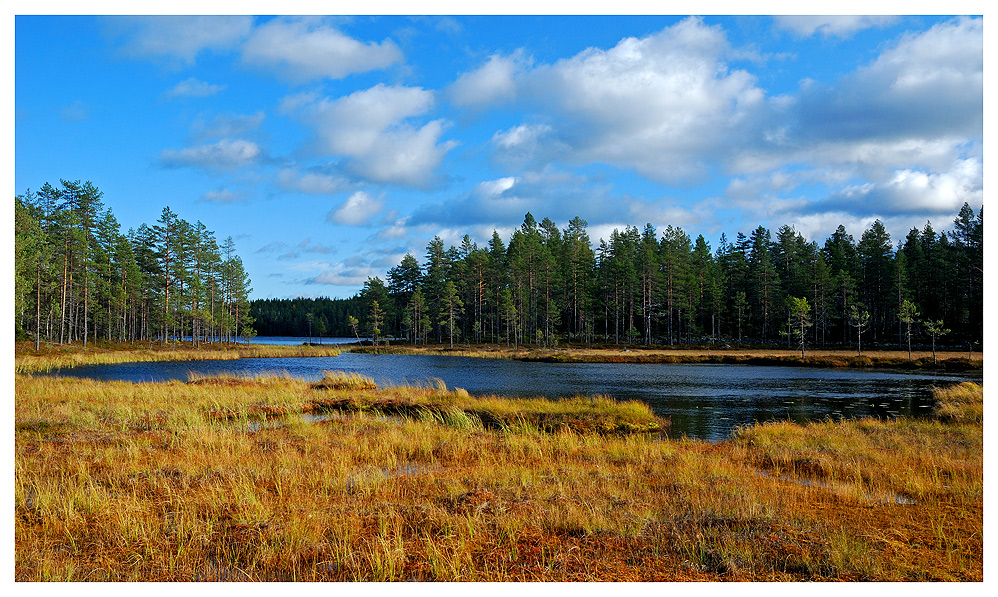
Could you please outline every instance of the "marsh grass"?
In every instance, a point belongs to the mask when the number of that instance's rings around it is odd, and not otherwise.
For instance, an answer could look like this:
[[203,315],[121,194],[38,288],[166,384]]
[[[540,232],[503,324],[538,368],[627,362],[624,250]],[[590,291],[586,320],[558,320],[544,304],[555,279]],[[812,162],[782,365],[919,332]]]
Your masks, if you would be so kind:
[[451,348],[437,345],[419,346],[350,347],[351,352],[374,354],[436,355],[518,360],[530,362],[567,363],[594,363],[729,364],[847,368],[934,369],[961,371],[980,369],[983,365],[983,353],[977,352],[971,362],[963,352],[938,352],[938,359],[934,360],[931,352],[914,351],[910,360],[906,351],[867,351],[858,357],[853,350],[809,350],[803,359],[795,350],[716,348],[704,346],[681,349],[639,346],[627,348],[607,346],[598,348],[579,346],[556,348],[507,347],[498,345],[482,345]]
[[945,388],[938,388],[933,392],[937,402],[936,412],[941,419],[961,423],[974,423],[983,424],[983,386],[969,382],[966,382]]
[[[722,445],[659,439],[647,433],[606,433],[596,425],[547,425],[545,417],[647,421],[638,405],[596,398],[559,401],[476,398],[440,387],[370,389],[365,379],[330,375],[340,386],[275,376],[138,384],[16,375],[15,382],[15,579],[20,580],[161,581],[498,580],[981,580],[983,576],[983,426],[973,418],[763,425],[744,430]],[[940,403],[974,404],[975,385]],[[337,416],[311,423],[307,414],[335,405]],[[384,405],[409,404],[407,414],[387,416]]]
[[33,351],[33,343],[20,343],[15,348],[15,373],[31,373],[58,370],[84,365],[135,362],[222,360],[232,360],[244,358],[327,357],[342,354],[341,348],[334,346],[290,346],[211,343],[198,348],[174,343],[166,345],[148,344],[141,348],[126,344],[122,345],[91,346],[85,349],[75,345],[44,347],[38,352]]

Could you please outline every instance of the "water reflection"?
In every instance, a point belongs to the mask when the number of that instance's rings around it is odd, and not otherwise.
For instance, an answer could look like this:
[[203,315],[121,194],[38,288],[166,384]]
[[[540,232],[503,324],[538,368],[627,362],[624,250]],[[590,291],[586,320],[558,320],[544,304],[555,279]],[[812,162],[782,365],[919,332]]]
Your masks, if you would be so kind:
[[727,365],[611,364],[558,364],[437,356],[381,355],[345,353],[337,357],[328,357],[139,363],[77,367],[60,374],[107,380],[144,381],[186,380],[191,372],[205,375],[285,372],[296,377],[313,380],[321,378],[323,370],[340,370],[365,374],[381,385],[422,384],[440,377],[450,388],[461,387],[476,395],[567,397],[577,395],[609,395],[619,399],[637,399],[648,403],[657,414],[672,419],[671,436],[685,436],[712,441],[724,440],[734,428],[759,421],[788,420],[800,423],[828,418],[917,416],[928,414],[932,406],[931,387],[974,378],[968,375]]

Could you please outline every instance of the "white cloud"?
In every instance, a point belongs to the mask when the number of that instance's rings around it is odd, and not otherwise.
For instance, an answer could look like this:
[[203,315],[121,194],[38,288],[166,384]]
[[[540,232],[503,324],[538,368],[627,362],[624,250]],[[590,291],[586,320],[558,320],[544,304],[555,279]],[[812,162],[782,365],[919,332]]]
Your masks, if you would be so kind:
[[386,131],[409,117],[422,115],[429,111],[434,101],[432,92],[416,87],[391,87],[379,84],[369,89],[358,91],[333,101],[324,99],[314,106],[314,111],[322,127],[320,134],[328,150],[333,153],[352,155],[361,155],[371,150]]
[[976,158],[956,161],[949,170],[944,172],[927,172],[915,169],[903,169],[895,171],[891,177],[883,181],[866,183],[847,187],[817,205],[818,209],[827,208],[889,216],[900,215],[951,215],[957,213],[965,201],[973,206],[983,205],[983,165]]
[[512,188],[518,180],[514,177],[505,177],[500,179],[488,181],[483,181],[476,186],[475,194],[480,197],[495,197],[500,195]]
[[537,162],[545,162],[560,156],[564,156],[570,153],[571,149],[566,143],[558,139],[552,126],[543,124],[521,124],[504,131],[497,131],[492,138],[492,142],[497,160],[508,167],[515,168],[527,167]]
[[789,123],[783,137],[774,139],[769,148],[777,160],[800,159],[824,164],[858,161],[868,168],[891,169],[915,163],[936,168],[964,151],[967,144],[983,137],[983,19],[959,18],[938,24],[923,33],[906,35],[895,45],[884,50],[876,60],[831,86],[808,85],[803,88],[799,98],[787,111],[773,116]]
[[452,102],[459,106],[481,106],[499,103],[513,98],[516,93],[516,85],[514,77],[523,67],[522,52],[517,51],[514,55],[505,57],[498,54],[492,55],[485,64],[475,70],[461,75],[448,89],[448,94]]
[[573,57],[527,71],[519,82],[519,90],[547,109],[551,124],[525,124],[493,137],[501,159],[538,160],[560,159],[576,163],[602,162],[636,170],[650,179],[666,182],[678,182],[707,174],[709,157],[722,156],[730,151],[734,140],[750,137],[755,115],[764,103],[764,92],[755,86],[755,79],[745,71],[729,71],[721,58],[730,50],[721,28],[705,26],[699,18],[689,18],[646,38],[625,38],[609,50],[590,48]]
[[349,157],[343,169],[365,180],[424,188],[432,186],[436,179],[434,172],[446,153],[457,144],[453,141],[438,143],[447,124],[442,120],[433,120],[419,127],[409,122],[412,118],[426,114],[434,104],[433,93],[417,87],[388,86],[380,84],[334,100],[326,98],[310,103],[302,102],[299,109],[307,120],[316,127],[319,150],[324,153]]
[[254,20],[249,16],[168,16],[106,17],[107,30],[111,36],[123,38],[123,51],[134,56],[165,58],[192,65],[198,54],[205,50],[223,51],[233,48],[249,35]]
[[[874,216],[859,216],[845,212],[830,211],[815,214],[795,215],[789,223],[806,239],[815,241],[822,245],[825,239],[829,237],[836,229],[841,224],[857,242],[864,231],[870,227],[878,218]],[[890,221],[880,218],[887,228],[896,232],[900,228],[892,225]],[[894,240],[898,238],[897,233],[891,233]]]
[[366,179],[376,182],[397,184],[419,188],[426,188],[432,185],[435,180],[434,171],[442,160],[445,154],[457,145],[456,141],[437,143],[445,127],[444,120],[434,120],[419,128],[401,125],[382,133],[366,151],[354,155],[354,159],[347,164],[347,168],[352,172]]
[[256,28],[243,49],[243,61],[249,64],[264,67],[271,70],[280,77],[296,82],[325,78],[340,79],[351,74],[386,68],[403,60],[402,53],[394,42],[386,39],[380,43],[373,42],[365,43],[356,40],[315,18],[296,19],[277,18]]
[[327,221],[352,226],[363,226],[368,224],[381,210],[384,204],[382,200],[374,198],[361,190],[353,194],[338,208],[330,211],[327,215]]
[[534,143],[542,136],[552,131],[550,125],[540,124],[538,125],[518,125],[506,131],[500,131],[494,134],[493,141],[496,145],[505,149],[515,148]]
[[201,81],[192,77],[179,83],[170,90],[167,94],[172,97],[210,97],[220,92],[226,88],[226,85],[212,84]]
[[777,28],[791,31],[802,37],[808,37],[820,32],[824,37],[833,36],[843,38],[848,37],[861,30],[874,27],[883,27],[896,23],[899,17],[883,15],[783,15],[773,17]]
[[227,170],[234,169],[252,162],[261,157],[262,153],[257,144],[244,140],[234,140],[224,139],[216,143],[178,150],[163,150],[160,155],[160,162],[167,167],[195,167]]
[[859,81],[873,87],[882,87],[881,92],[891,94],[898,100],[912,100],[920,94],[935,92],[947,96],[953,93],[983,93],[983,19],[959,18],[934,26],[924,33],[906,35],[898,45],[882,53],[871,66],[860,71]]

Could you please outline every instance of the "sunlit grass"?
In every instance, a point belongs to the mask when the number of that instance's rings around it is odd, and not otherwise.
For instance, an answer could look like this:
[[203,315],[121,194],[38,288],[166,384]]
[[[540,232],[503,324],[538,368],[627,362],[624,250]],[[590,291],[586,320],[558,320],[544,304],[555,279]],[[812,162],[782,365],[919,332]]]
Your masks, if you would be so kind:
[[32,344],[23,343],[18,345],[15,355],[15,373],[26,373],[50,371],[85,365],[136,362],[226,360],[245,358],[326,357],[339,355],[342,351],[338,346],[293,346],[226,344],[208,344],[194,349],[188,345],[171,344],[166,346],[147,344],[145,348],[139,348],[129,345],[117,345],[109,347],[89,347],[85,349],[79,346],[51,347],[43,346],[41,351],[35,352]]
[[479,398],[443,386],[374,388],[366,377],[328,373],[322,383],[283,376],[195,377],[186,382],[138,384],[17,375],[15,379],[15,579],[20,580],[162,581],[317,580],[607,581],[612,580],[977,580],[983,579],[983,429],[979,418],[944,414],[950,403],[967,409],[983,403],[981,387],[971,384],[938,392],[940,418],[827,422],[801,426],[778,422],[744,429],[723,445],[661,439],[656,433],[608,433],[598,425],[549,425],[554,420],[649,422],[647,406],[602,398],[563,400]]
[[688,363],[799,366],[844,368],[897,368],[952,369],[957,370],[978,369],[983,366],[983,352],[975,352],[971,362],[966,352],[938,352],[936,363],[930,351],[914,351],[910,360],[907,351],[864,351],[861,357],[852,350],[808,350],[803,359],[797,350],[768,349],[751,349],[699,346],[681,349],[647,346],[616,347],[608,346],[593,348],[581,345],[574,345],[557,348],[538,348],[527,345],[512,347],[501,345],[472,345],[452,348],[441,345],[413,346],[409,345],[350,347],[351,352],[375,354],[436,355],[562,363],[658,363],[673,364]]

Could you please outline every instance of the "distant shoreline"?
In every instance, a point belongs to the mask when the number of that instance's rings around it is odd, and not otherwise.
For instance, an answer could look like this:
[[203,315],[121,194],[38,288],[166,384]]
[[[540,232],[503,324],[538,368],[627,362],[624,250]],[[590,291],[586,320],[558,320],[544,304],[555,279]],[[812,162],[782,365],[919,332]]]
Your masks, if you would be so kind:
[[462,345],[451,348],[447,345],[418,346],[394,344],[320,344],[282,345],[211,343],[195,348],[187,344],[162,345],[153,343],[90,346],[86,348],[79,345],[45,346],[36,353],[31,343],[15,343],[15,373],[31,373],[84,365],[150,361],[227,360],[242,358],[271,358],[336,356],[342,353],[454,356],[517,360],[527,362],[566,363],[723,364],[833,368],[865,368],[967,372],[983,369],[983,352],[975,352],[971,362],[963,352],[937,351],[935,364],[930,351],[913,351],[910,362],[906,351],[871,350],[858,357],[852,350],[809,350],[804,358],[792,350],[741,348],[710,349],[699,347],[684,349],[650,347],[593,347],[535,348],[488,345]]
[[451,348],[447,345],[433,345],[423,346],[401,345],[359,346],[355,345],[341,345],[351,352],[374,354],[393,354],[455,356],[520,360],[527,362],[570,363],[642,363],[665,364],[726,364],[836,368],[884,368],[918,370],[969,371],[983,369],[983,352],[975,352],[972,361],[968,359],[967,353],[951,351],[936,351],[936,364],[930,351],[913,351],[909,362],[907,351],[870,350],[858,357],[853,350],[809,350],[802,359],[797,351],[776,349],[749,349],[731,348],[719,349],[699,347],[684,349],[649,347],[610,348],[606,347],[594,348],[575,347],[542,349],[521,347],[516,348],[492,345],[464,345]]

